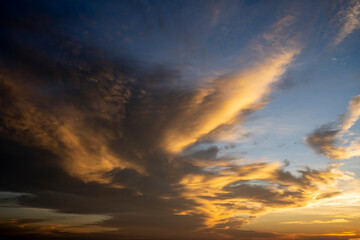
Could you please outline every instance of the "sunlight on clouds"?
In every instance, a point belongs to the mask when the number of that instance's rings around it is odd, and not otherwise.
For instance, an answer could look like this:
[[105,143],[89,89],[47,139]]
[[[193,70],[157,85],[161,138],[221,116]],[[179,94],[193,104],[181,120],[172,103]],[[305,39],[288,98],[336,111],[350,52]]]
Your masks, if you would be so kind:
[[[119,169],[127,168],[134,169],[141,173],[145,172],[140,166],[130,162],[123,161],[119,158],[112,155],[104,144],[106,140],[101,138],[99,135],[95,136],[87,135],[85,139],[81,140],[76,133],[77,129],[70,127],[62,126],[59,130],[59,132],[62,137],[63,141],[68,147],[69,160],[64,163],[65,167],[69,173],[84,180],[85,182],[94,181],[101,183],[109,183],[109,180],[102,176],[107,172],[115,168],[121,168]],[[89,147],[94,147],[94,151],[89,151]],[[80,132],[79,135],[84,134]]]
[[215,80],[207,88],[198,90],[198,94],[194,98],[192,105],[186,107],[184,111],[171,128],[166,132],[164,143],[166,149],[171,152],[175,153],[180,151],[185,147],[195,142],[204,135],[209,133],[221,125],[229,122],[239,115],[242,111],[253,108],[270,92],[269,85],[279,80],[281,75],[285,72],[287,66],[292,60],[294,56],[299,53],[299,49],[283,49],[278,53],[274,53],[250,68],[245,69],[233,75]]
[[325,206],[344,207],[349,206],[356,207],[360,207],[360,198],[359,179],[354,178],[354,179],[346,181],[342,182],[344,183],[339,184],[339,186],[342,190],[342,194],[328,199],[323,199],[317,202],[312,204],[311,207],[318,207],[322,206],[327,207]]
[[[343,159],[348,159],[353,157],[360,156],[360,138],[356,137],[356,133],[350,132],[350,130],[358,120],[360,115],[360,95],[352,98],[350,102],[346,113],[340,120],[340,122],[337,127],[333,127],[330,125],[325,125],[319,128],[307,137],[306,142],[317,152],[323,154],[329,158],[338,160]],[[347,137],[353,139],[343,139]]]
[[319,224],[336,223],[342,223],[349,222],[348,220],[344,219],[334,219],[325,221],[320,220],[316,220],[305,222],[307,221],[297,221],[285,222],[280,223],[282,224]]
[[[257,231],[261,229],[268,231],[273,231],[286,234],[293,233],[299,233],[311,236],[322,234],[342,234],[343,231],[350,231],[355,229],[359,224],[360,216],[359,212],[360,206],[360,197],[359,180],[349,172],[345,172],[341,171],[341,176],[338,176],[335,181],[330,182],[329,185],[332,190],[327,193],[320,193],[324,191],[328,188],[324,181],[315,191],[320,194],[313,199],[309,201],[305,204],[296,208],[280,208],[260,214],[256,221],[249,225],[244,226],[244,229]],[[336,172],[340,171],[337,167],[332,170]]]
[[[205,224],[210,227],[223,223],[234,217],[240,211],[236,208],[241,208],[244,210],[240,213],[250,213],[261,209],[263,207],[259,203],[251,201],[251,199],[240,200],[236,199],[217,199],[217,195],[223,193],[228,193],[223,189],[227,186],[238,181],[256,179],[264,179],[268,178],[275,173],[275,171],[279,168],[279,164],[275,163],[270,165],[258,164],[239,166],[232,170],[219,171],[219,175],[212,175],[192,174],[185,177],[180,182],[184,187],[184,191],[183,196],[186,198],[191,199],[200,204],[200,206],[195,208],[195,212],[204,213],[207,217]],[[228,203],[232,207],[227,206]]]
[[[358,74],[359,49],[355,46],[360,27],[360,0],[294,1],[70,1],[19,1],[1,1],[0,14],[0,179],[0,233],[21,239],[125,239],[290,240],[360,240],[360,186],[358,158],[338,165],[336,160],[360,157],[360,96],[353,92],[359,87]],[[312,131],[314,125],[338,113],[343,113],[337,120]]]
[[[268,164],[264,163],[259,163],[255,164],[243,165],[238,166],[230,165],[224,170],[215,168],[212,172],[208,173],[190,174],[183,178],[181,182],[184,188],[183,196],[194,201],[200,205],[192,211],[176,213],[183,215],[187,214],[200,213],[205,214],[207,218],[205,223],[208,228],[222,228],[221,226],[231,225],[232,222],[237,222],[237,227],[251,222],[257,215],[282,209],[303,207],[323,199],[330,198],[337,194],[337,182],[345,175],[335,166],[330,166],[327,170],[322,172],[310,170],[302,171],[302,176],[298,177],[293,176],[288,172],[284,172],[281,165],[277,163]],[[237,217],[243,213],[248,217]]]
[[327,236],[355,236],[358,234],[354,231],[351,231],[349,232],[333,233],[326,234],[322,234],[322,235]]
[[86,121],[87,115],[75,107],[65,105],[55,106],[51,109],[41,108],[41,104],[35,102],[41,98],[34,89],[29,89],[25,86],[17,83],[18,79],[14,79],[3,76],[1,80],[9,89],[9,93],[13,95],[13,99],[12,108],[5,109],[3,113],[5,122],[4,129],[0,127],[0,131],[6,131],[7,128],[11,128],[17,131],[13,138],[27,145],[40,147],[49,150],[54,153],[63,158],[62,165],[71,175],[79,178],[86,182],[111,183],[103,174],[115,168],[128,168],[136,170],[140,173],[144,173],[144,169],[135,163],[123,160],[112,153],[107,146],[107,141],[112,138],[109,134],[98,129],[93,129],[88,126]]
[[340,129],[344,132],[348,131],[355,123],[359,118],[360,116],[360,95],[352,98],[349,104],[348,111],[347,109],[347,113],[345,116],[342,125],[342,129]]

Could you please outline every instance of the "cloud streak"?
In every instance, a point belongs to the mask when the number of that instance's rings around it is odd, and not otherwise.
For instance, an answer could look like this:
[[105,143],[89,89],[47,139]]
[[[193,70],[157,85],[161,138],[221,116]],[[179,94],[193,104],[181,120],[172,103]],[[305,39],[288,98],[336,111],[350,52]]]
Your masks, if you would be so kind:
[[340,44],[343,40],[356,30],[360,28],[360,1],[358,0],[352,0],[348,2],[348,6],[340,11],[339,13],[340,21],[342,25],[339,32],[337,37],[335,38],[334,43],[335,46]]
[[255,110],[259,108],[259,103],[266,95],[270,93],[270,84],[276,82],[285,71],[286,66],[290,64],[294,56],[299,53],[299,49],[285,49],[272,54],[254,65],[254,66],[243,70],[237,73],[216,80],[207,87],[199,90],[194,94],[193,101],[184,110],[174,122],[170,129],[166,131],[164,140],[166,149],[171,152],[179,152],[185,147],[197,141],[198,139],[214,130],[223,124],[227,124],[234,120],[241,112],[251,109]]

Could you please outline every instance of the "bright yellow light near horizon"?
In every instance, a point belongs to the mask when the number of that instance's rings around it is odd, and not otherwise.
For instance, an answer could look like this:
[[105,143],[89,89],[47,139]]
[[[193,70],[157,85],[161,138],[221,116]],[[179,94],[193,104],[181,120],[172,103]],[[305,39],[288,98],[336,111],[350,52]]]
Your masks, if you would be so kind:
[[331,220],[321,220],[305,221],[298,221],[284,222],[279,223],[281,224],[317,224],[334,223],[345,223],[349,222],[349,220],[343,219],[333,219]]

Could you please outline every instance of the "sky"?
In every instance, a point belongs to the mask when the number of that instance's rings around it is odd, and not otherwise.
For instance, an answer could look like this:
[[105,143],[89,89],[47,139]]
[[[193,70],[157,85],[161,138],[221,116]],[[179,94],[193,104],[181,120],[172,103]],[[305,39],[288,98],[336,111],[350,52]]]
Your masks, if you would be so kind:
[[0,236],[10,239],[105,240],[220,240],[360,240],[360,0],[276,1],[263,0],[186,1],[117,1],[71,0],[23,1],[0,2]]

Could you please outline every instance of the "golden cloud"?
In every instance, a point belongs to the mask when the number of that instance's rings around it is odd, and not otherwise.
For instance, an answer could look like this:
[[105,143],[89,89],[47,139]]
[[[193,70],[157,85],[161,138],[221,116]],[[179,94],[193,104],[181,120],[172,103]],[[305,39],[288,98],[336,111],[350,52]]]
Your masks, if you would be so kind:
[[300,172],[302,176],[296,177],[290,173],[283,170],[281,165],[277,163],[257,163],[245,165],[235,166],[233,165],[218,167],[209,172],[204,169],[204,172],[196,174],[190,174],[184,177],[180,182],[183,186],[183,196],[194,201],[199,205],[192,211],[176,213],[179,214],[204,214],[207,218],[205,223],[207,227],[214,228],[231,225],[231,222],[238,222],[239,226],[251,222],[256,215],[281,209],[301,207],[316,202],[320,199],[330,198],[334,196],[338,195],[337,181],[342,178],[344,174],[339,170],[336,165],[330,167],[324,171],[319,171],[308,169]]
[[243,111],[260,107],[259,103],[271,90],[270,85],[279,80],[281,75],[285,72],[287,64],[290,64],[293,58],[300,51],[295,48],[293,49],[284,49],[272,54],[256,64],[252,68],[247,68],[232,75],[218,79],[213,82],[206,88],[198,89],[189,105],[184,107],[179,117],[175,119],[170,128],[166,131],[164,139],[164,146],[169,152],[176,153],[180,151],[185,147],[197,141],[198,139],[214,130],[223,124],[226,124],[233,120]]

